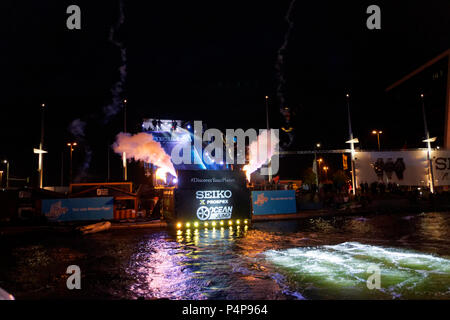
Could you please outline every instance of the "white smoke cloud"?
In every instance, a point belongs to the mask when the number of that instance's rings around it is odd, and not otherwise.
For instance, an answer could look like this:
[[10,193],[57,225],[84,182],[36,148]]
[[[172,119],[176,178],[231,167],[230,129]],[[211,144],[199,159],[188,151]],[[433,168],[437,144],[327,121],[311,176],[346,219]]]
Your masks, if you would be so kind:
[[85,129],[86,123],[80,119],[74,119],[69,126],[69,130],[73,135],[76,138],[81,138],[85,136]]
[[279,48],[278,52],[276,66],[275,66],[277,73],[278,84],[277,91],[277,95],[280,101],[281,107],[284,107],[286,102],[285,95],[286,85],[286,81],[284,71],[285,56],[290,36],[290,34],[294,24],[291,18],[292,11],[296,0],[292,0],[289,6],[288,10],[286,14],[285,19],[288,24],[288,29],[285,35],[283,45]]
[[103,108],[103,111],[105,115],[105,122],[107,122],[110,118],[118,113],[121,109],[123,105],[122,102],[122,94],[124,90],[124,85],[126,80],[127,72],[127,52],[125,47],[123,43],[118,40],[116,35],[118,31],[123,24],[125,20],[124,12],[123,8],[124,6],[122,1],[119,2],[119,15],[118,20],[115,26],[112,26],[110,30],[109,41],[115,45],[120,51],[120,65],[118,69],[119,73],[119,80],[115,83],[111,89],[112,98],[112,102],[108,105]]
[[80,147],[84,148],[84,159],[82,164],[74,180],[75,181],[80,181],[83,177],[87,176],[87,171],[89,168],[92,157],[92,152],[89,146],[86,142],[85,137],[85,132],[86,122],[85,122],[78,118],[78,119],[73,120],[70,124],[68,129],[72,134],[78,143]]
[[[120,51],[120,55],[119,78],[117,82],[111,88],[112,99],[111,103],[103,108],[104,119],[104,123],[108,122],[112,116],[116,115],[122,109],[122,94],[124,90],[124,84],[126,80],[127,72],[127,53],[123,43],[116,39],[116,34],[125,21],[125,17],[123,7],[123,1],[119,1],[119,16],[116,24],[110,28],[109,41],[115,45]],[[75,179],[75,181],[79,181],[87,175],[87,170],[89,169],[92,156],[92,152],[85,138],[85,132],[86,122],[79,119],[74,119],[69,126],[69,130],[77,141],[83,145],[85,156],[80,170]]]
[[270,160],[277,150],[277,144],[279,143],[279,139],[268,130],[261,130],[260,134],[258,135],[257,139],[251,142],[248,148],[249,159],[249,163],[242,168],[246,172],[247,180],[250,181],[250,175],[254,172],[260,168]]
[[126,153],[127,160],[128,159],[140,160],[154,165],[171,174],[176,177],[177,175],[170,157],[161,146],[159,142],[153,141],[153,135],[143,132],[133,135],[126,133],[119,133],[116,138],[116,142],[113,144],[113,148],[116,153],[121,154]]

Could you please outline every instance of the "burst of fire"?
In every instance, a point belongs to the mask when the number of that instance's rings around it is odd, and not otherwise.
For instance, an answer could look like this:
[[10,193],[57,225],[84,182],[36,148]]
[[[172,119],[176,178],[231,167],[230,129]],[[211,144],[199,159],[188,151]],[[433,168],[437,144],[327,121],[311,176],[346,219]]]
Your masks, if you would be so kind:
[[251,176],[250,168],[249,165],[245,165],[244,167],[243,165],[243,171],[244,171],[248,182],[250,182]]
[[164,181],[162,182],[167,183],[167,175],[168,171],[164,168],[158,168],[155,173],[156,179],[158,181]]

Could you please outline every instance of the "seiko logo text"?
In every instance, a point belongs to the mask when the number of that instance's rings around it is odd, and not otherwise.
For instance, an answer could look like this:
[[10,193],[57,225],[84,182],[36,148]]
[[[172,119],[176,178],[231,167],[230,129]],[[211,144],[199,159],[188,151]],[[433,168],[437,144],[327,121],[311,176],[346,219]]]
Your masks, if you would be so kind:
[[229,190],[210,190],[206,191],[197,191],[196,194],[196,198],[199,199],[227,199],[231,197],[232,196],[232,192]]

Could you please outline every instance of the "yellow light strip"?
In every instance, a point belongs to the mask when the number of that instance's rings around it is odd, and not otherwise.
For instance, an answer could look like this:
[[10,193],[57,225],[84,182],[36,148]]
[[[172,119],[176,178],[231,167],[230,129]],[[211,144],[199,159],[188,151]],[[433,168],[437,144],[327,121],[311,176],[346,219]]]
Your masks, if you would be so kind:
[[239,219],[234,220],[230,219],[228,220],[218,220],[207,222],[209,221],[199,221],[185,222],[184,224],[180,222],[175,223],[176,229],[182,229],[184,226],[184,229],[188,230],[192,227],[194,228],[198,228],[202,226],[205,228],[213,227],[214,228],[217,226],[225,226],[225,222],[230,227],[234,225],[238,227],[243,223],[247,227],[250,221],[249,219],[245,219],[242,221]]

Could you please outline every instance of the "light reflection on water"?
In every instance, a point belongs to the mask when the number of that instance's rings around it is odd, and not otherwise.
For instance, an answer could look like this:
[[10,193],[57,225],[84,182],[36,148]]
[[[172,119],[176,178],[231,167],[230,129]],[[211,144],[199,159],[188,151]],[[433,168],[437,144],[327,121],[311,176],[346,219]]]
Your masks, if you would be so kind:
[[[84,298],[135,299],[139,298],[200,299],[286,299],[367,298],[382,299],[401,298],[450,299],[447,260],[432,267],[415,262],[407,265],[397,265],[376,254],[382,248],[388,249],[387,257],[396,251],[422,254],[417,261],[430,261],[429,256],[450,259],[450,213],[427,213],[412,215],[392,214],[322,218],[256,223],[249,228],[221,226],[214,229],[194,229],[170,232],[166,230],[142,229],[116,230],[84,236],[45,234],[12,237],[0,242],[0,285],[19,299],[60,298]],[[350,283],[363,275],[356,272],[343,272],[357,265],[365,267],[372,262],[385,266],[394,276],[384,284],[393,288],[392,292],[372,294],[362,291],[361,281],[346,287],[340,282],[322,282],[313,271],[322,268],[327,275]],[[67,290],[64,277],[67,266],[72,264],[79,265],[82,271],[82,290]],[[305,256],[307,251],[327,253],[329,257],[327,261]],[[406,278],[415,279],[403,283],[408,290],[395,287],[395,280]],[[349,243],[358,244],[357,250],[337,250],[347,247]],[[297,264],[293,270],[289,264]],[[436,278],[441,283],[435,284]]]
[[[128,270],[138,281],[129,288],[138,297],[180,299],[295,299],[309,298],[320,299],[370,298],[379,299],[402,298],[450,298],[449,260],[443,259],[435,269],[422,272],[432,264],[395,265],[394,261],[387,262],[397,249],[389,249],[389,245],[395,248],[407,247],[403,254],[413,254],[408,248],[444,255],[448,254],[449,217],[444,214],[425,214],[412,216],[385,216],[322,218],[296,221],[285,221],[255,224],[252,229],[231,227],[208,229],[181,230],[161,241],[150,239],[142,242],[138,249],[140,259],[133,258]],[[384,291],[372,292],[363,286],[369,264],[377,264],[385,268],[384,282],[387,287]],[[427,264],[433,256],[422,254],[417,259]],[[338,250],[352,245],[360,251],[350,254],[351,250]],[[329,258],[320,260],[319,255],[307,256],[312,252],[320,252]],[[327,277],[336,281],[322,281]],[[378,255],[384,251],[385,259]]]
[[[164,239],[152,237],[141,242],[137,249],[137,253],[132,256],[127,272],[137,281],[130,286],[129,290],[134,293],[136,298],[202,299],[239,299],[244,294],[248,294],[248,287],[254,283],[258,289],[258,281],[253,280],[255,274],[246,268],[240,255],[234,252],[236,241],[245,236],[249,226],[223,227],[208,229],[197,229],[179,230],[175,232],[176,242],[169,237]],[[255,297],[247,297],[252,299],[264,297],[264,292],[255,293]]]

